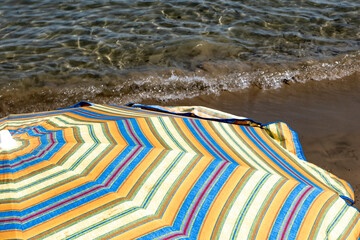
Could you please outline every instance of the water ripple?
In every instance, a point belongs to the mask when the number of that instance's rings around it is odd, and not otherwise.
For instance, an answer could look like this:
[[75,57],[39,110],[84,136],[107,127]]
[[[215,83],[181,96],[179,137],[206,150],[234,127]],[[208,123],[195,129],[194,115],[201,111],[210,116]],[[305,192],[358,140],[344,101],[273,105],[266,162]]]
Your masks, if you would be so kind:
[[27,78],[35,78],[46,73],[51,78],[62,78],[81,75],[93,77],[95,79],[123,74],[131,69],[140,70],[151,68],[176,68],[192,70],[205,61],[247,61],[264,63],[305,61],[311,59],[322,59],[359,51],[360,43],[360,2],[356,0],[347,0],[339,2],[334,0],[296,0],[292,1],[274,0],[246,0],[242,1],[220,0],[171,1],[149,0],[124,1],[120,0],[75,0],[62,2],[47,0],[4,0],[0,6],[0,84]]

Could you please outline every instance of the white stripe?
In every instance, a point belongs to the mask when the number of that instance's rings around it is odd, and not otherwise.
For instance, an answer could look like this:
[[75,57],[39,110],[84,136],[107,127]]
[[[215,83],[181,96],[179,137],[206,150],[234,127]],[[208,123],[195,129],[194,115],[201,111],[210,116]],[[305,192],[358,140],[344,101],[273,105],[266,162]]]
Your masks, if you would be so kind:
[[[244,185],[243,187],[236,197],[235,201],[233,203],[230,207],[229,211],[224,222],[220,232],[219,239],[229,239],[231,238],[231,234],[236,230],[236,225],[238,218],[243,210],[244,210],[245,204],[250,196],[251,196],[254,189],[254,186],[260,182],[261,180],[267,173],[262,171],[255,171],[252,175],[247,181]],[[226,211],[226,209],[223,210]]]
[[[132,199],[122,202],[118,205],[97,214],[80,222],[79,222],[68,228],[51,236],[52,239],[56,239],[63,238],[71,234],[86,228],[89,226],[102,220],[126,211],[129,209],[142,206],[150,191],[154,188],[157,181],[162,176],[164,172],[173,162],[177,158],[180,153],[179,151],[170,151],[152,173],[148,177]],[[194,154],[186,153],[178,162],[176,166],[162,182],[159,186],[153,197],[145,208],[140,208],[131,213],[125,215],[98,228],[88,232],[79,239],[93,239],[109,232],[109,229],[116,229],[120,227],[123,227],[147,216],[151,216],[155,214],[157,210],[161,207],[165,196],[169,190],[175,183],[184,170],[194,157]],[[115,199],[117,194],[114,194]],[[192,186],[186,186],[190,188]]]

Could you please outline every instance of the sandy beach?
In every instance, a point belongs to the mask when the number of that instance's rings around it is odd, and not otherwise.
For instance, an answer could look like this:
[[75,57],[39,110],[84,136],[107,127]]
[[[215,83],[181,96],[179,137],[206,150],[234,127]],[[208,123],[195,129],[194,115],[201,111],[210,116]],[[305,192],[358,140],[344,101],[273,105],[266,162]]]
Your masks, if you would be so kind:
[[354,206],[360,210],[360,130],[357,126],[360,115],[359,107],[360,101],[360,74],[356,73],[349,77],[340,80],[332,81],[327,80],[321,81],[312,81],[305,84],[292,84],[279,89],[270,90],[252,89],[234,93],[225,92],[219,95],[209,96],[201,96],[191,99],[168,102],[168,103],[152,101],[142,102],[146,104],[179,105],[200,105],[218,109],[223,111],[250,118],[263,123],[282,121],[288,123],[290,127],[298,133],[307,161],[314,163],[348,182],[354,189],[356,200]]

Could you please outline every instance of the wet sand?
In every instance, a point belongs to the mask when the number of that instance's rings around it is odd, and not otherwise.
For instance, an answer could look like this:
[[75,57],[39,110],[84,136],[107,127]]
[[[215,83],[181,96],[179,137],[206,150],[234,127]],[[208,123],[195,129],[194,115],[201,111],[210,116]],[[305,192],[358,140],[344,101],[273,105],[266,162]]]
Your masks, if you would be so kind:
[[270,90],[253,89],[234,93],[226,92],[216,96],[200,96],[195,98],[164,103],[153,101],[143,102],[147,104],[178,105],[202,105],[238,115],[248,117],[263,123],[282,121],[287,123],[298,133],[307,161],[314,163],[348,182],[353,187],[356,197],[354,206],[360,209],[360,130],[358,126],[360,117],[360,72],[344,79],[333,81],[312,81],[305,84],[291,84],[280,89]]

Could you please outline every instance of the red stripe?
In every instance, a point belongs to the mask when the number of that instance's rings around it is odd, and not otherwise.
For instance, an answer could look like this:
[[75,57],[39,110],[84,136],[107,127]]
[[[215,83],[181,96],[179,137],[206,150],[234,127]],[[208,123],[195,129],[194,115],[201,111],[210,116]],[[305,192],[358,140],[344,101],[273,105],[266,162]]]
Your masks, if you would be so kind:
[[0,224],[2,222],[15,221],[20,222],[24,222],[39,215],[41,215],[58,207],[67,203],[90,193],[97,190],[98,189],[103,187],[107,187],[117,174],[127,163],[139,150],[142,147],[137,147],[136,149],[124,163],[123,161],[123,163],[111,177],[103,186],[98,186],[71,198],[50,207],[40,212],[38,212],[23,219],[17,218],[8,219],[4,219],[0,220]]
[[124,120],[127,126],[129,131],[133,138],[138,144],[138,145],[143,146],[138,139],[137,135],[136,137],[135,135],[131,128],[130,123],[129,125],[129,120],[127,119],[125,120]]
[[129,124],[129,120],[125,120],[126,126],[127,124],[128,129],[131,134],[133,138],[140,146],[138,146],[135,150],[122,164],[111,176],[106,183],[102,186],[98,186],[71,198],[52,206],[49,208],[45,209],[42,211],[35,214],[29,216],[23,219],[18,218],[6,219],[0,220],[0,222],[14,221],[23,222],[52,210],[78,198],[80,198],[86,195],[103,187],[108,187],[112,181],[122,169],[133,157],[139,151],[142,146],[140,142],[137,137],[136,137]]
[[273,158],[277,160],[277,162],[283,166],[285,168],[291,173],[296,176],[303,181],[308,185],[312,186],[314,185],[310,183],[305,179],[297,174],[288,167],[280,160],[274,155],[273,155],[271,151],[270,151],[262,144],[260,140],[258,140],[256,136],[250,131],[249,132],[249,128],[245,127],[245,128],[247,131],[261,147],[263,147],[265,151],[269,153]]
[[54,146],[55,142],[53,136],[53,134],[50,134],[50,145],[39,154],[30,158],[17,163],[12,165],[10,164],[2,165],[1,164],[0,169],[5,168],[13,168],[23,164],[24,163],[29,162],[37,158],[38,158],[42,157],[45,153],[46,152]]
[[192,209],[190,215],[190,216],[186,222],[186,224],[184,230],[180,233],[169,236],[167,238],[163,238],[166,240],[186,235],[187,232],[190,224],[194,216],[194,214],[200,203],[204,197],[205,194],[208,190],[217,177],[225,166],[225,165],[229,164],[226,162],[225,161],[213,176],[205,188],[202,192],[195,205]]
[[190,120],[195,128],[196,128],[197,132],[202,136],[203,140],[207,142],[207,143],[216,153],[222,157],[222,159],[228,162],[230,161],[219,152],[217,150],[207,139],[202,133],[200,129],[197,126],[193,119],[190,119]]
[[294,216],[294,214],[298,207],[300,203],[304,197],[313,187],[309,187],[301,196],[294,207],[289,217],[282,234],[281,239],[284,239],[285,234],[289,225],[291,221]]

